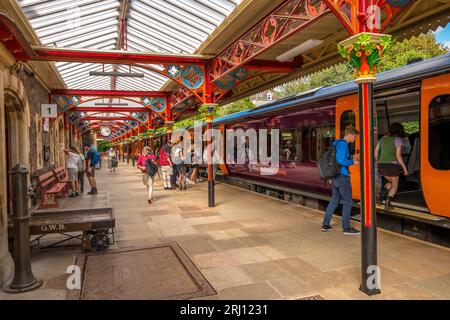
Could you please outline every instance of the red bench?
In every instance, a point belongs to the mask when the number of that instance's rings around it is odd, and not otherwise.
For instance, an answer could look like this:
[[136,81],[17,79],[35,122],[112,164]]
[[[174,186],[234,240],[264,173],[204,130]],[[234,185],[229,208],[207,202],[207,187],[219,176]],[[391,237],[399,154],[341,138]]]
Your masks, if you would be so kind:
[[66,185],[66,186],[63,190],[61,195],[66,195],[70,192],[68,191],[69,183],[69,182],[66,170],[64,167],[60,167],[55,169],[54,168],[53,172],[57,179],[59,183],[65,183]]
[[[40,203],[39,208],[55,208],[59,206],[57,201],[57,197],[64,195],[67,189],[67,185],[68,185],[67,181],[60,181],[55,173],[51,171],[45,173],[38,176],[38,185],[40,192]],[[62,176],[61,172],[59,176]]]

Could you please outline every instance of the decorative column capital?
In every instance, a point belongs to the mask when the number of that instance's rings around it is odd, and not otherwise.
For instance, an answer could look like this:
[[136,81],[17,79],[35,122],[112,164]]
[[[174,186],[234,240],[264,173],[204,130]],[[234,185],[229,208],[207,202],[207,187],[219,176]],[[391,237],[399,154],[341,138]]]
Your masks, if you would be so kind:
[[355,70],[355,83],[368,83],[376,81],[377,67],[381,60],[384,51],[389,48],[392,42],[392,38],[391,35],[363,32],[351,37],[341,42],[338,46],[339,53]]
[[205,103],[201,105],[198,110],[199,112],[205,114],[206,117],[205,122],[212,122],[214,119],[214,111],[219,108],[219,105],[215,103]]
[[164,122],[166,126],[167,133],[172,133],[172,129],[173,127],[174,121],[166,121]]

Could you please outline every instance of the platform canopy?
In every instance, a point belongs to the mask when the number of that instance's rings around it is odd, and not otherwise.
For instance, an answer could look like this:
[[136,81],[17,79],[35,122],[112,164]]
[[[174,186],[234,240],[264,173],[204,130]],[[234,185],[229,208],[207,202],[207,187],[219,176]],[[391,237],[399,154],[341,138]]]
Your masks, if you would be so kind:
[[[114,140],[128,132],[134,135],[142,130],[159,127],[195,113],[201,104],[210,103],[225,104],[314,72],[342,61],[338,53],[337,44],[352,35],[357,2],[368,3],[361,0],[114,0],[17,0],[4,0],[0,6],[7,14],[0,16],[3,32],[2,43],[18,61],[28,62],[48,73],[55,72],[56,76],[48,81],[52,99],[75,127],[89,129],[102,115],[109,119],[125,115],[138,122],[131,122],[123,118],[116,120],[119,124],[128,121],[126,126],[114,126]],[[450,19],[450,2],[443,0],[373,0],[372,4],[380,8],[380,32],[391,34],[400,39],[417,35],[447,24]],[[139,111],[117,113],[113,107],[143,109]]]

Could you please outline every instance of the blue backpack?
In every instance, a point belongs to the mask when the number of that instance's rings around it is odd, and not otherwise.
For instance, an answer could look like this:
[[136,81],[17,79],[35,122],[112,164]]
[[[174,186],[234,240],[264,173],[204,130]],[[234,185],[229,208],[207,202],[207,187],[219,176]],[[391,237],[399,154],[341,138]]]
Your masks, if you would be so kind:
[[100,153],[97,151],[92,151],[93,155],[92,154],[91,166],[96,166],[100,161]]

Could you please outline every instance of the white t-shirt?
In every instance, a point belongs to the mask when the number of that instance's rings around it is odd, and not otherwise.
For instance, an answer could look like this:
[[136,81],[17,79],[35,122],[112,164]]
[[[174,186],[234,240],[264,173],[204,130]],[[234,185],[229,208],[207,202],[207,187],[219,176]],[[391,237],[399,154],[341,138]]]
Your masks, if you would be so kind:
[[68,158],[68,163],[67,167],[70,168],[77,169],[78,171],[78,162],[80,158],[78,154],[70,152],[69,151]]
[[184,160],[183,153],[183,149],[180,147],[176,147],[174,148],[173,157],[174,161],[178,164],[179,164]]

